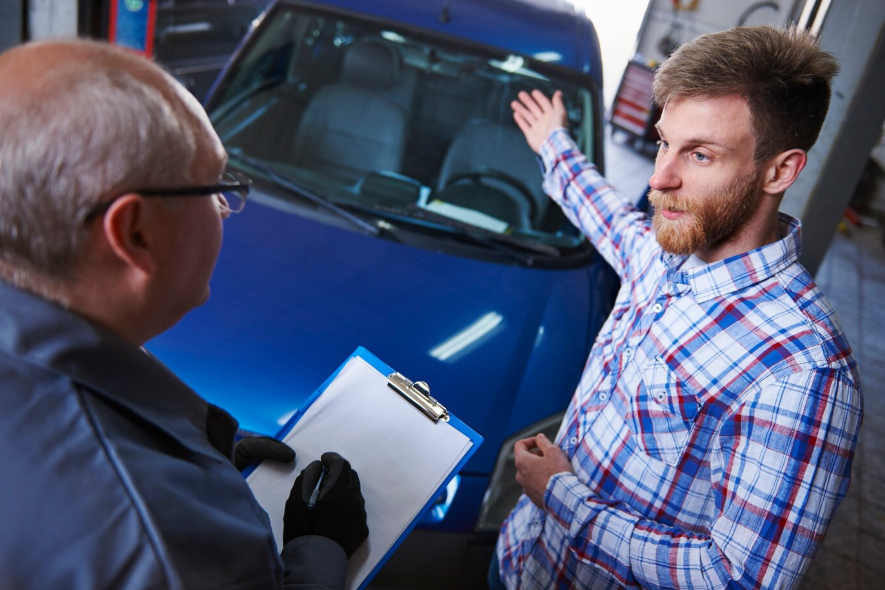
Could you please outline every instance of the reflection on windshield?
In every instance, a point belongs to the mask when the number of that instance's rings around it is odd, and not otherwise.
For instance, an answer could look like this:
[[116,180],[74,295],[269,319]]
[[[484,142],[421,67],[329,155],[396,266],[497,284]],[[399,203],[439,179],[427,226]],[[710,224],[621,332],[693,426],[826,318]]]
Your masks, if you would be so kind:
[[543,191],[539,164],[513,121],[510,104],[519,91],[538,88],[547,93],[561,88],[569,112],[571,133],[586,151],[592,144],[592,93],[566,80],[555,79],[533,70],[520,56],[490,56],[377,25],[281,7],[270,14],[263,33],[239,61],[210,116],[228,150],[270,164],[278,173],[341,204],[369,205],[413,217],[416,208],[503,236],[517,236],[562,247],[578,245],[582,239]]

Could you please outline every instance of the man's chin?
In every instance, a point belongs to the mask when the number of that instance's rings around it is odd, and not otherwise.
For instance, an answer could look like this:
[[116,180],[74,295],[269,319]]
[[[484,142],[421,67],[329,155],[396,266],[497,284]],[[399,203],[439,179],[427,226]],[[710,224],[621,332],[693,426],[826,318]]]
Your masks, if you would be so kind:
[[665,252],[670,254],[684,256],[688,256],[694,253],[697,249],[691,249],[678,243],[674,244],[665,240],[658,239],[658,243]]
[[699,248],[696,237],[691,235],[691,230],[684,221],[684,215],[677,219],[673,220],[668,220],[656,213],[653,222],[653,227],[656,239],[663,250],[668,253],[676,255],[689,255],[695,252]]

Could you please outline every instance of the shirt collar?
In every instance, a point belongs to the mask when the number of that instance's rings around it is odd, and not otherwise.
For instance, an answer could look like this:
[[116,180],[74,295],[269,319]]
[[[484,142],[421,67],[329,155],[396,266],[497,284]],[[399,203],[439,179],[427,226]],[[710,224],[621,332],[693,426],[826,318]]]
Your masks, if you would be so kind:
[[768,245],[710,264],[683,269],[681,267],[688,257],[666,253],[662,253],[662,260],[667,270],[667,281],[676,292],[680,291],[679,287],[688,288],[693,292],[697,301],[701,302],[727,295],[768,279],[789,266],[797,262],[801,253],[801,221],[784,213],[779,213],[779,234],[782,238]]

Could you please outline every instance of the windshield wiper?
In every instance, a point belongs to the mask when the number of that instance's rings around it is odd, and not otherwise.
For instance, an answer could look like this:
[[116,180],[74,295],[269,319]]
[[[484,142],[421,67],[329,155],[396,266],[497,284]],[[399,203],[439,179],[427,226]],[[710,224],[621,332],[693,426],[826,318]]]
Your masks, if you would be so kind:
[[561,256],[560,250],[554,246],[511,235],[507,236],[495,233],[415,205],[408,209],[410,216],[450,228],[458,231],[457,236],[468,239],[474,243],[496,250],[515,258],[520,261],[531,265],[536,255],[542,255],[546,257],[557,258]]
[[519,262],[531,266],[538,255],[550,258],[558,258],[562,255],[557,247],[514,236],[504,236],[414,205],[405,210],[392,210],[388,208],[366,204],[346,202],[339,205],[314,190],[302,186],[295,180],[280,173],[264,161],[245,155],[235,148],[227,148],[231,158],[258,170],[276,185],[323,209],[329,211],[375,237],[381,236],[382,227],[368,222],[346,209],[352,209],[372,215],[393,215],[404,220],[410,218],[427,222],[455,231],[451,235],[458,239],[486,248],[498,251]]
[[268,164],[262,161],[236,152],[236,150],[229,149],[228,153],[236,160],[256,169],[265,174],[274,184],[295,194],[318,207],[329,211],[375,237],[380,236],[381,230],[377,225],[370,223],[344,209],[321,195],[298,184],[295,180],[281,174]]

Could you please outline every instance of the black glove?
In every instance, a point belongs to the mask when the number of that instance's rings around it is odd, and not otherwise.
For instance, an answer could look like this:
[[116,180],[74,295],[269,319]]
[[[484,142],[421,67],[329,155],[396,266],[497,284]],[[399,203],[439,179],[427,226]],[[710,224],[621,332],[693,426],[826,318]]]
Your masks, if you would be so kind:
[[266,459],[282,463],[290,463],[295,460],[295,451],[286,444],[266,436],[246,437],[237,442],[234,448],[234,464],[237,470],[241,471],[252,463]]
[[[327,537],[339,544],[349,558],[368,536],[365,505],[360,489],[358,474],[343,457],[333,451],[322,454],[321,461],[314,461],[305,468],[295,481],[285,507],[284,520],[284,544],[294,538],[306,535],[315,535]],[[328,470],[324,477],[313,509],[308,509],[308,502],[325,465]]]

